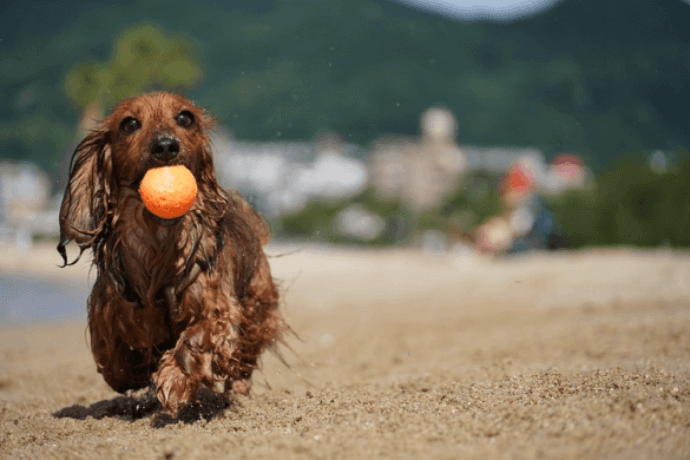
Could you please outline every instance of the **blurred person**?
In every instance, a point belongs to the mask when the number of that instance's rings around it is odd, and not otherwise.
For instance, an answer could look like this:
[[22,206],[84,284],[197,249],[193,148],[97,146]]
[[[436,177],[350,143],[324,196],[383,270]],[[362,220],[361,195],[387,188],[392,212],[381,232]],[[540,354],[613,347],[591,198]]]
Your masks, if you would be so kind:
[[507,253],[511,248],[513,244],[513,232],[509,222],[502,214],[489,219],[474,230],[473,235],[474,248],[478,253],[483,254],[495,255]]
[[476,228],[473,237],[475,250],[483,254],[513,254],[542,249],[556,249],[567,246],[567,240],[559,235],[555,216],[538,193],[539,186],[534,166],[529,158],[522,158],[515,162],[503,176],[499,183],[499,194],[503,210],[500,215],[491,218]]

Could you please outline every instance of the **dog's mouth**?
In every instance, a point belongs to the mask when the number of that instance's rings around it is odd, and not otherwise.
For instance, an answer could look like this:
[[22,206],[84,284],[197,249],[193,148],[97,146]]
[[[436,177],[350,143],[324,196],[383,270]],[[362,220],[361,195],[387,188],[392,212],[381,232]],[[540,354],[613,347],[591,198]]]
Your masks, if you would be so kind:
[[[177,161],[170,161],[165,163],[158,161],[149,161],[138,175],[135,181],[131,183],[130,187],[137,191],[137,195],[141,203],[144,208],[144,212],[158,224],[162,226],[171,226],[181,221],[186,214],[186,213],[178,217],[170,218],[161,217],[153,213],[145,206],[140,194],[141,183],[142,183],[144,177],[150,170],[165,167],[182,166],[192,171],[189,165],[180,159]],[[197,181],[196,175],[192,172],[192,173]]]
[[144,212],[150,217],[158,224],[165,227],[174,225],[181,221],[184,215],[178,217],[172,218],[166,218],[160,217],[156,215],[151,212],[144,206]]
[[143,166],[136,177],[129,185],[131,187],[137,190],[139,190],[142,181],[144,177],[150,170],[160,168],[167,167],[182,166],[191,171],[198,183],[198,177],[194,170],[188,162],[183,160],[185,158],[177,158],[173,160],[164,162],[152,159],[148,160]]

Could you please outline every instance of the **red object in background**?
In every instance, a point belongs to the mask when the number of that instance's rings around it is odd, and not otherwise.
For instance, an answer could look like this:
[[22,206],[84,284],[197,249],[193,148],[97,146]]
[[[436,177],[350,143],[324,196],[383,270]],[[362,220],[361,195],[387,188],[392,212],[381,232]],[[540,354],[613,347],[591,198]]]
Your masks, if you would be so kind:
[[502,194],[509,193],[517,193],[522,194],[531,192],[535,185],[535,181],[534,174],[526,164],[522,163],[515,163],[508,171],[505,176],[503,186],[501,189]]
[[565,179],[575,179],[582,175],[583,162],[579,157],[573,154],[563,154],[553,159],[552,164],[557,175]]
[[572,154],[564,154],[555,158],[552,162],[553,166],[567,165],[571,165],[582,166],[583,164],[582,160],[576,155]]

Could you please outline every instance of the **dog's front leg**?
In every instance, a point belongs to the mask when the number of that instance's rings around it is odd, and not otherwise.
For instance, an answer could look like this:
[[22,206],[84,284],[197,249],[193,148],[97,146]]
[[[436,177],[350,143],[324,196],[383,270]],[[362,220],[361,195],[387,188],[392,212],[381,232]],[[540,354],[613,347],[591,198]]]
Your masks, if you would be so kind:
[[230,322],[217,319],[204,319],[185,329],[181,334],[175,347],[167,351],[162,357],[157,371],[153,378],[158,399],[165,408],[174,414],[189,402],[199,389],[202,384],[213,389],[217,380],[224,380],[228,377],[215,375],[221,370],[218,365],[219,358],[223,357],[224,361],[230,359],[234,355],[236,344],[234,329]]
[[203,322],[199,322],[183,331],[175,347],[165,352],[160,361],[158,369],[153,378],[157,396],[162,405],[173,414],[177,413],[179,409],[188,404],[199,388],[202,383],[212,381],[210,341]]

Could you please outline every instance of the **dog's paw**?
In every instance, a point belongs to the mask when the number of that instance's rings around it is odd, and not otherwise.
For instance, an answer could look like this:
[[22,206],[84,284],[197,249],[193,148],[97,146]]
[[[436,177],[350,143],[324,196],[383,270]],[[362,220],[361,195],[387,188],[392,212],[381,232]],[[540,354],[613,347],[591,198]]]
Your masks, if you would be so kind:
[[188,404],[196,391],[198,385],[194,384],[190,378],[177,364],[174,358],[169,360],[170,356],[166,353],[162,360],[158,370],[153,378],[154,380],[157,397],[163,407],[173,414],[177,414],[181,408]]

